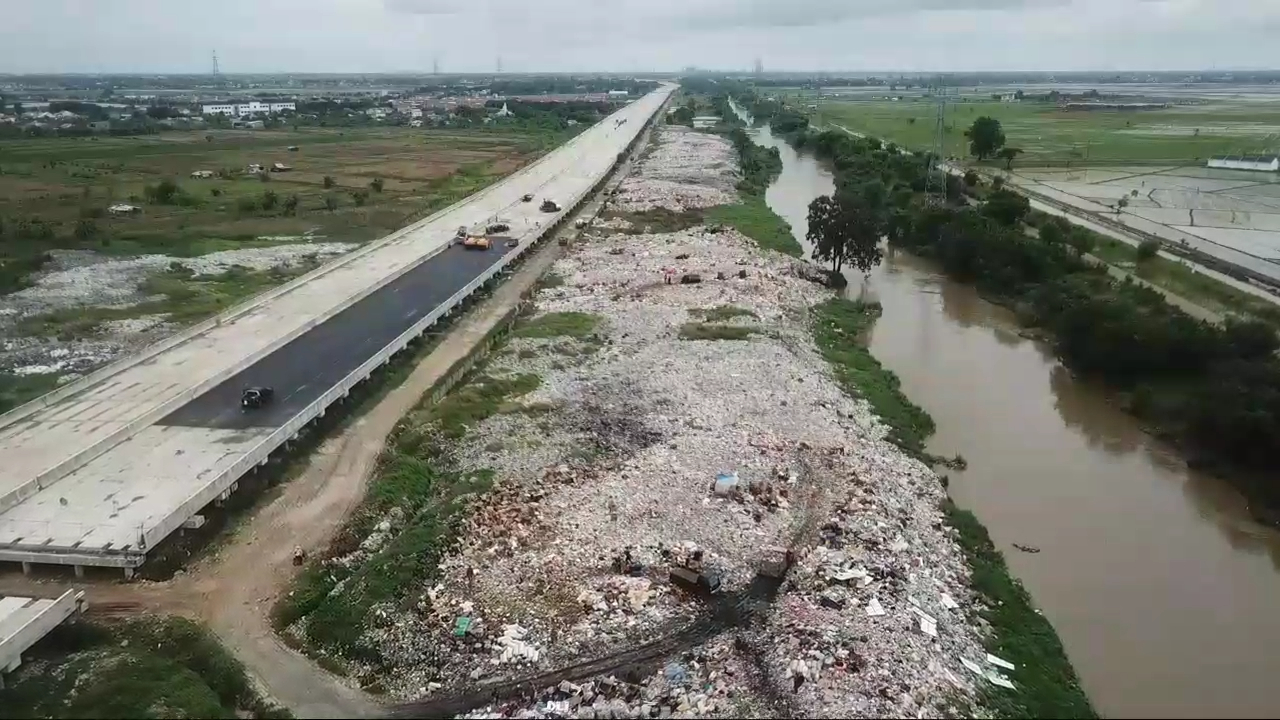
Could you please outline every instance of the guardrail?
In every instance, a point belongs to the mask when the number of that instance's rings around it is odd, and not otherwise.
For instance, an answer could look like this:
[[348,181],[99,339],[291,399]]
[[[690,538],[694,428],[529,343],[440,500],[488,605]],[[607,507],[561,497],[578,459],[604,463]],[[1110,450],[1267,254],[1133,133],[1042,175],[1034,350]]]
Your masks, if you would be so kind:
[[[656,111],[647,121],[639,124],[636,134],[600,175],[599,179],[573,197],[549,224],[525,234],[517,249],[508,253],[430,313],[407,329],[332,387],[323,395],[261,441],[234,463],[180,505],[173,513],[149,530],[140,530],[140,545],[136,551],[106,551],[100,553],[82,549],[77,551],[82,556],[90,554],[104,558],[113,556],[112,561],[95,563],[131,567],[142,564],[148,550],[170,535],[203,508],[223,496],[243,476],[257,466],[265,463],[273,453],[292,439],[311,422],[324,415],[328,408],[351,391],[438,321],[452,312],[479,289],[499,276],[544,240],[553,236],[580,207],[606,184],[660,113]],[[58,560],[57,549],[49,548],[51,562],[71,562],[69,555]],[[658,106],[659,112],[665,102]]]

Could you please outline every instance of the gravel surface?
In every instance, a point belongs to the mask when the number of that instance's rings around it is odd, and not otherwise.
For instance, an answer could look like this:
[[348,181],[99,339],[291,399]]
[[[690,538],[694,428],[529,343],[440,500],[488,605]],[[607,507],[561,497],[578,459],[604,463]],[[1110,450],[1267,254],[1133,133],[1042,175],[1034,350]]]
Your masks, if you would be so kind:
[[[710,621],[708,606],[672,579],[671,570],[700,561],[722,579],[722,598],[749,590],[761,564],[792,547],[797,558],[776,600],[736,626],[676,648],[654,665],[530,689],[522,698],[472,711],[473,717],[921,717],[952,713],[980,680],[961,664],[961,657],[988,671],[978,629],[967,621],[969,570],[937,506],[945,494],[934,472],[884,440],[885,430],[866,405],[843,394],[815,348],[805,322],[806,308],[830,296],[786,257],[762,251],[736,231],[696,229],[663,235],[604,235],[573,248],[552,270],[566,282],[536,296],[537,313],[588,312],[599,322],[585,337],[518,338],[486,368],[488,374],[537,373],[541,386],[470,430],[455,454],[465,466],[496,470],[497,486],[465,521],[463,537],[413,609],[382,608],[383,621],[368,637],[386,658],[378,673],[390,695],[407,701],[473,690],[475,683],[541,673],[625,650]],[[672,209],[703,201],[708,188],[726,194],[722,140],[668,127],[658,133],[660,145],[627,187]],[[682,340],[682,325],[701,321],[696,312],[723,306],[751,311],[713,323],[751,329],[747,340]],[[472,624],[460,638],[451,632],[461,616]],[[693,272],[702,282],[681,285],[678,278]]]
[[0,297],[0,336],[6,338],[0,348],[0,369],[19,375],[60,373],[65,381],[159,341],[179,329],[160,314],[104,322],[92,338],[66,339],[18,336],[15,324],[26,317],[82,307],[129,307],[147,299],[139,287],[148,277],[179,261],[199,275],[218,274],[236,266],[259,270],[292,265],[311,255],[325,260],[350,251],[358,244],[311,242],[217,252],[193,258],[174,258],[162,255],[148,255],[122,259],[105,257],[88,251],[58,251],[47,270],[38,275],[34,286]]

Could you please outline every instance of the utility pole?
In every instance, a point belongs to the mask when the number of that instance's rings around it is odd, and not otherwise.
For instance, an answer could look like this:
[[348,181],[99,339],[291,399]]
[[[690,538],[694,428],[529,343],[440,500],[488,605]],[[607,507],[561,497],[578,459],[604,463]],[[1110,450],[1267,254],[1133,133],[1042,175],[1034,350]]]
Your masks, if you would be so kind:
[[433,57],[433,64],[432,75],[439,75],[439,60],[438,56]]
[[943,78],[939,76],[933,86],[931,94],[937,106],[933,142],[926,179],[926,192],[930,205],[940,205],[946,203],[946,178],[945,159],[946,137],[946,105],[951,98]]
[[220,71],[218,58],[217,53],[215,48],[212,53],[212,62],[211,73],[214,78],[216,78],[220,75]]
[[496,74],[502,74],[503,68],[502,58],[499,54],[496,59]]

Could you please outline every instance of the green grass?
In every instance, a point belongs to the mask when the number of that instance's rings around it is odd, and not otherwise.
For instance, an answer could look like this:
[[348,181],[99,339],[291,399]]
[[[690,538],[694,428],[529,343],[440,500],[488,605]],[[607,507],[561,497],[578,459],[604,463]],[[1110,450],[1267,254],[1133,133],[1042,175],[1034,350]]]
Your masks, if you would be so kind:
[[1137,263],[1137,248],[1126,243],[1099,236],[1092,254],[1108,263],[1132,269],[1135,275],[1207,309],[1222,314],[1237,314],[1262,320],[1280,328],[1280,306],[1265,299],[1236,289],[1202,273],[1198,273],[1180,263],[1158,256],[1141,263]]
[[982,607],[974,612],[992,628],[986,646],[990,652],[1015,664],[1018,669],[1008,673],[1018,689],[1010,691],[985,683],[981,685],[981,703],[1001,718],[1093,718],[1097,715],[1079,684],[1078,679],[1052,626],[1035,608],[1030,596],[1019,581],[1012,577],[1002,555],[995,547],[986,530],[973,514],[946,501],[943,508],[949,524],[957,530],[959,542],[972,569],[972,587],[982,600]]
[[319,266],[319,261],[313,257],[293,265],[260,271],[238,266],[213,275],[192,275],[189,269],[178,264],[147,279],[140,288],[145,295],[163,298],[125,307],[106,307],[86,306],[63,309],[26,318],[19,323],[19,331],[25,335],[50,336],[66,340],[88,337],[98,333],[105,322],[164,313],[170,322],[181,324],[194,323],[222,312],[269,289],[302,275]]
[[446,437],[454,439],[461,438],[469,427],[493,415],[509,400],[533,392],[540,384],[540,378],[533,374],[521,374],[516,376],[498,378],[485,375],[478,376],[456,389],[428,411],[427,416],[430,421],[435,422]]
[[762,249],[775,251],[794,257],[802,257],[803,250],[792,234],[792,230],[789,224],[769,208],[762,197],[746,196],[740,204],[714,206],[704,211],[707,224],[719,224],[731,226],[758,244]]
[[141,718],[236,718],[239,711],[252,718],[292,718],[288,711],[268,704],[259,696],[244,668],[204,627],[179,617],[141,619],[106,625],[82,621],[59,627],[28,653],[27,661],[18,671],[6,677],[6,688],[0,691],[0,704],[6,718],[79,718],[102,717]]
[[690,309],[688,313],[705,321],[714,322],[723,322],[740,317],[758,318],[757,314],[751,310],[731,305],[723,305],[710,308],[702,309]]
[[847,394],[865,399],[888,428],[890,440],[917,457],[926,458],[925,443],[935,430],[934,423],[928,414],[904,395],[898,378],[893,372],[883,367],[866,346],[865,336],[880,314],[880,305],[866,304],[843,299],[831,299],[812,308],[812,324],[815,342],[832,369],[836,379]]
[[681,339],[688,340],[746,340],[760,331],[756,328],[743,326],[693,322],[688,322],[681,326],[678,334]]
[[[469,498],[490,488],[494,479],[492,471],[461,472],[451,460],[447,448],[466,434],[468,428],[499,412],[518,412],[514,400],[536,388],[541,380],[535,375],[526,374],[501,379],[474,372],[438,404],[420,407],[400,422],[384,452],[363,503],[344,526],[329,548],[328,557],[342,556],[354,550],[393,508],[399,508],[407,517],[389,542],[368,560],[355,569],[327,566],[321,558],[309,563],[289,594],[281,598],[272,610],[273,624],[281,630],[305,618],[310,650],[353,659],[376,660],[376,651],[362,641],[374,605],[406,601],[431,578],[458,531],[457,518],[466,509]],[[338,582],[344,582],[342,592],[332,593]]]
[[516,337],[544,339],[558,337],[568,337],[583,339],[593,335],[602,318],[594,314],[570,311],[544,314],[522,324],[513,332]]
[[[1053,104],[1032,102],[1008,103],[971,99],[949,105],[944,155],[968,157],[968,142],[963,133],[976,118],[986,115],[1000,119],[1009,145],[1027,152],[1014,165],[1059,164],[1153,163],[1198,164],[1212,155],[1242,152],[1241,148],[1260,148],[1267,133],[1280,130],[1280,105],[1268,103],[1218,103],[1211,106],[1177,106],[1161,110],[1133,112],[1088,111],[1063,112]],[[814,119],[819,125],[835,124],[913,149],[932,148],[937,105],[926,98],[906,98],[900,102],[876,101],[823,102]],[[1265,132],[1250,131],[1260,127],[1271,128]]]
[[52,373],[19,376],[11,373],[0,373],[0,414],[26,403],[56,388],[58,384],[58,374]]
[[[50,249],[87,249],[111,255],[162,254],[189,258],[221,250],[277,244],[290,241],[261,238],[300,236],[308,232],[332,241],[361,242],[381,237],[471,194],[564,141],[571,133],[538,132],[530,129],[428,131],[378,127],[250,132],[210,130],[211,142],[204,141],[205,131],[175,132],[139,137],[7,139],[0,145],[0,293],[19,288]],[[145,189],[165,179],[177,181],[181,202],[164,204],[149,200]],[[242,173],[247,164],[281,161],[295,166],[295,172],[270,174],[267,182]],[[110,217],[105,207],[121,201],[140,206],[142,213],[126,217]],[[195,168],[221,173],[213,179],[190,179]],[[374,176],[386,180],[384,192],[368,192]],[[333,194],[340,201],[335,211],[325,208],[325,196]],[[338,186],[329,191],[322,186],[323,176],[334,176]],[[285,211],[285,199],[297,195],[296,213]],[[261,200],[268,190],[278,201],[268,209]],[[366,192],[366,203],[357,207],[351,193]],[[286,145],[299,145],[300,152],[285,152]],[[85,223],[92,231],[76,232]]]

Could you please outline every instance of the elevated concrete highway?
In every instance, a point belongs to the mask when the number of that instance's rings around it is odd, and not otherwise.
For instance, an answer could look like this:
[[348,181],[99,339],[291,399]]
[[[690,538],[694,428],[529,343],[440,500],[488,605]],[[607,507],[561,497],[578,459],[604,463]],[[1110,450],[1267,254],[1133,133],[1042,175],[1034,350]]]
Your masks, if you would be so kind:
[[[161,540],[196,517],[202,508],[234,491],[238,479],[260,464],[384,363],[520,257],[600,185],[675,88],[669,84],[619,110],[536,163],[457,204],[237,308],[0,417],[0,561],[135,568]],[[448,245],[458,227],[484,224],[496,217],[510,224],[515,249],[499,243],[485,253]],[[261,412],[242,413],[238,403],[242,387],[260,384],[275,388],[275,403]],[[563,210],[545,214],[538,209],[542,199],[554,199]]]

